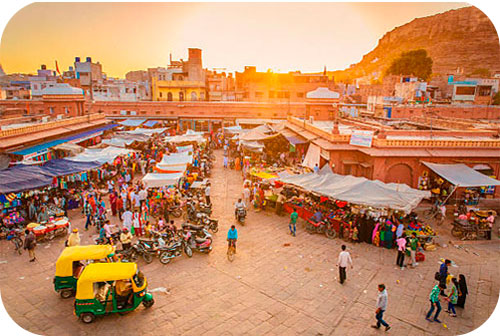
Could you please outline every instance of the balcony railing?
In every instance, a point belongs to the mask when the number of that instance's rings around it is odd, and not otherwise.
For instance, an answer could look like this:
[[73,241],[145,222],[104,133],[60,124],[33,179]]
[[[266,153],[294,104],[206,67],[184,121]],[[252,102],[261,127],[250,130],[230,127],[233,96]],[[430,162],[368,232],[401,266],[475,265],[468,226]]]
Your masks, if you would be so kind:
[[96,113],[88,115],[53,121],[22,127],[4,130],[0,130],[0,138],[16,136],[28,134],[35,133],[48,130],[58,128],[65,127],[77,124],[101,119],[105,119],[105,115],[101,113]]

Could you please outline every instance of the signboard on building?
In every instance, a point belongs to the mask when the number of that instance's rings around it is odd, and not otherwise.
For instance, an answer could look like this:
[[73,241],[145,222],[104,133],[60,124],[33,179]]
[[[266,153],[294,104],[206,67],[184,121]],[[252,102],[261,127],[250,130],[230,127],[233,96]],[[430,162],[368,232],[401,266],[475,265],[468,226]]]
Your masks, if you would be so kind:
[[372,146],[373,136],[373,132],[371,131],[363,131],[355,130],[351,135],[350,141],[350,145],[352,145],[364,147],[370,147]]

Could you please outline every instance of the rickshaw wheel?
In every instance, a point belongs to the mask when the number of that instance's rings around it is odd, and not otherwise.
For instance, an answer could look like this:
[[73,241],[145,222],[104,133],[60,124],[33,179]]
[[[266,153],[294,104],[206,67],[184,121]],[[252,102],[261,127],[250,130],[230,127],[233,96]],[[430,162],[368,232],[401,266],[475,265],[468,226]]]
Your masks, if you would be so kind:
[[143,258],[146,263],[149,264],[153,261],[153,258],[152,254],[148,253],[149,252],[144,252],[142,255]]
[[62,291],[61,289],[60,296],[65,299],[72,297],[70,296],[73,296],[73,290],[69,289],[63,289]]
[[326,236],[330,239],[334,239],[336,237],[336,233],[335,230],[331,229],[327,229],[325,232]]
[[462,231],[461,230],[454,227],[451,230],[451,232],[452,236],[456,237],[460,237],[462,235]]
[[95,319],[95,315],[92,313],[82,313],[80,317],[82,321],[83,322],[88,324],[93,322]]
[[148,301],[143,301],[142,303],[145,308],[149,308],[153,306],[154,302],[154,299],[152,299]]

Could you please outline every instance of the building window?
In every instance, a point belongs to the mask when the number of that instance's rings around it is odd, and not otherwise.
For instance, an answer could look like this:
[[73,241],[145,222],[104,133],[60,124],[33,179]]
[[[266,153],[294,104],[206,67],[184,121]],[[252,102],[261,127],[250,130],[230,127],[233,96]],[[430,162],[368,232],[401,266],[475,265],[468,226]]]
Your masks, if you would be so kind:
[[162,92],[160,92],[159,95],[160,98],[162,98]]
[[179,92],[179,101],[184,101],[184,92]]
[[65,107],[65,114],[69,114],[69,108],[67,107]]
[[118,114],[118,111],[113,111],[113,114]]
[[171,92],[168,92],[167,95],[167,101],[173,101],[173,96]]
[[205,92],[200,92],[200,100],[205,100]]
[[302,92],[297,92],[297,97],[300,98],[304,98],[304,93]]
[[158,116],[161,112],[162,111],[156,111],[156,113]]
[[457,86],[456,89],[456,95],[475,95],[476,86]]
[[49,111],[51,115],[52,114],[54,113],[54,107],[49,107]]
[[195,91],[191,92],[191,101],[197,101],[197,95]]
[[145,115],[146,113],[146,111],[140,111],[140,115],[141,114]]
[[269,91],[269,98],[275,98],[275,91]]

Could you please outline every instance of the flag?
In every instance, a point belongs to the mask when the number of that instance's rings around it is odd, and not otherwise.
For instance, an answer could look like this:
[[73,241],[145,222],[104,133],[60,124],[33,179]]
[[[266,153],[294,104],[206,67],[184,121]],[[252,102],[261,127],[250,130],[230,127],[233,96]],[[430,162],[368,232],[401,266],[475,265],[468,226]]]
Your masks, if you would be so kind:
[[61,74],[59,69],[57,60],[56,59],[55,64],[56,70],[59,75]]

